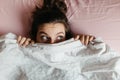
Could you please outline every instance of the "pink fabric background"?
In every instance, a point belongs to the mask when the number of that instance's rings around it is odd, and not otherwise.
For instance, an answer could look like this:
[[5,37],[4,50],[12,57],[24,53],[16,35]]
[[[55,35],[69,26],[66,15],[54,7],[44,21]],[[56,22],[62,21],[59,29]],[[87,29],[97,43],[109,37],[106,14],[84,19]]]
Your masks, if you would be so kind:
[[[71,24],[71,26],[72,30],[76,33],[89,34],[97,36],[102,37],[105,42],[111,46],[111,48],[112,48],[120,52],[120,14],[120,0],[66,0],[67,5],[68,7],[68,11],[67,15]],[[30,28],[31,24],[31,13],[36,5],[37,5],[41,6],[42,2],[42,0],[0,0],[0,34],[11,32],[25,36],[27,36],[27,34]]]
[[76,33],[89,34],[97,36],[102,37],[105,42],[109,45],[111,46],[111,48],[115,49],[115,50],[120,52],[120,0],[66,0],[68,7],[69,8],[68,11],[67,15],[69,19],[72,26],[72,30]]
[[36,5],[37,5],[41,6],[42,2],[42,0],[0,0],[0,34],[8,33],[9,32],[13,32],[17,34],[23,35],[23,36],[25,35],[26,36],[30,28],[31,24],[30,25],[31,21],[31,12],[34,10],[35,6]]

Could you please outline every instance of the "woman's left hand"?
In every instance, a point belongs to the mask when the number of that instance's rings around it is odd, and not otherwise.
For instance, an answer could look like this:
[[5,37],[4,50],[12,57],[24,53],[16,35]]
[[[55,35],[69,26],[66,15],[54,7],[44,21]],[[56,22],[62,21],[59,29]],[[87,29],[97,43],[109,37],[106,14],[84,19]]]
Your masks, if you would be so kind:
[[83,44],[87,46],[89,43],[91,41],[95,39],[95,37],[90,35],[85,35],[81,34],[83,35],[77,35],[73,38],[76,40],[80,40]]

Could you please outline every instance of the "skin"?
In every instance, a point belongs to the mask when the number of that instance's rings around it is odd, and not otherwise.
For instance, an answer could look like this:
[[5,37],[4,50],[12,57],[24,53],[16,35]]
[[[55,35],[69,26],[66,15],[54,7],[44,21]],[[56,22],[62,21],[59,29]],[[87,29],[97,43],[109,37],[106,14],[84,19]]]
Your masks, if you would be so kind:
[[[66,36],[65,31],[65,26],[61,23],[46,23],[43,25],[39,26],[36,38],[36,42],[39,43],[46,43],[51,44],[60,42],[65,41],[65,36],[66,38],[65,34]],[[75,35],[74,39],[76,40],[80,40],[84,45],[88,45],[90,41],[91,41],[95,38],[93,36],[87,35]],[[20,45],[25,46],[29,45],[30,44],[34,44],[35,42],[29,38],[24,37],[20,36],[18,36],[17,40]]]
[[82,35],[76,35],[74,39],[76,40],[80,40],[82,44],[86,45],[86,47],[89,43],[90,42],[95,39],[95,37],[90,35],[86,35],[80,34]]
[[65,28],[63,24],[59,23],[47,23],[49,24],[44,24],[42,28],[40,26],[37,33],[36,41],[37,40],[36,42],[41,43],[50,43],[51,44],[61,42],[65,40],[65,34],[66,36],[65,32]]

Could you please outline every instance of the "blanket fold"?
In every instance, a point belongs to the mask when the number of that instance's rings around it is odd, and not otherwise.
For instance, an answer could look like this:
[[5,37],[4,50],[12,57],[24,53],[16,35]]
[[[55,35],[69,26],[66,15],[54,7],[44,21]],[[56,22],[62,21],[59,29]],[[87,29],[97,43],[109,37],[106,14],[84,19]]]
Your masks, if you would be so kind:
[[54,44],[48,44],[38,43],[24,47],[18,45],[16,39],[16,35],[12,33],[9,33],[0,37],[0,80],[120,80],[120,54],[113,50],[99,38],[97,38],[91,42],[90,43],[88,46],[82,45],[82,44],[79,40],[75,41],[72,39],[62,42]]

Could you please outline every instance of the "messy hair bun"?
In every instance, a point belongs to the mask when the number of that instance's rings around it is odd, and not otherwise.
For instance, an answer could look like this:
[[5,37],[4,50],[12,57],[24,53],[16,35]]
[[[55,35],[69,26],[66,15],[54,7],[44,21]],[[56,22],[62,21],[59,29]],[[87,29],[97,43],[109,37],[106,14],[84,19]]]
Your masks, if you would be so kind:
[[53,9],[51,8],[55,9],[59,9],[61,12],[66,13],[67,12],[67,8],[66,4],[64,0],[44,0],[44,3],[42,8]]
[[36,7],[36,9],[33,13],[32,17],[33,19],[32,26],[30,34],[31,38],[36,41],[36,35],[39,27],[43,27],[42,25],[46,23],[61,23],[65,26],[66,38],[67,39],[71,38],[73,36],[70,29],[67,17],[66,16],[67,8],[65,3],[64,0],[44,0],[44,3],[42,8]]

